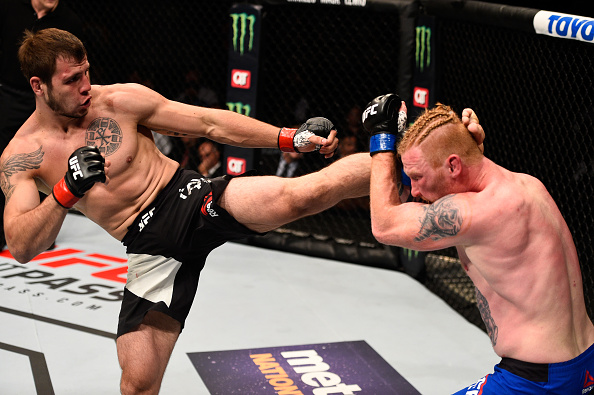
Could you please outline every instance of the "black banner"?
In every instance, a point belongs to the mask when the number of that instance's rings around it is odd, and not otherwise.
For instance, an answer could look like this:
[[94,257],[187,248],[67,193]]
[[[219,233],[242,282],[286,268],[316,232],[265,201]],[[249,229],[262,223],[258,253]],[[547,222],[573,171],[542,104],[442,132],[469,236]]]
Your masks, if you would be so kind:
[[414,55],[415,65],[413,76],[413,89],[412,106],[409,106],[409,119],[412,123],[426,108],[429,108],[435,104],[435,85],[436,57],[434,51],[435,47],[434,32],[434,18],[429,16],[422,15],[419,16],[415,30],[415,51]]
[[[261,13],[262,7],[257,5],[241,4],[234,4],[230,10],[230,22],[227,88],[227,96],[226,105],[229,110],[254,118],[256,114],[256,105],[258,74],[258,66],[260,45]],[[226,166],[226,173],[232,175],[238,175],[243,173],[254,166],[255,149],[251,149],[226,146],[224,154],[224,162]]]

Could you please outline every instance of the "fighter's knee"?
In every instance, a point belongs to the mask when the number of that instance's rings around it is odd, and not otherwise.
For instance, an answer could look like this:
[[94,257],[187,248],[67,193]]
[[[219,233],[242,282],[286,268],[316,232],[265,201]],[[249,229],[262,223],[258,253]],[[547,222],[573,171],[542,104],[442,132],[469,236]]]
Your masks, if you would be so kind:
[[121,395],[158,394],[159,390],[160,384],[156,377],[151,375],[131,374],[123,370],[120,385]]
[[287,199],[287,206],[291,212],[292,216],[297,217],[307,216],[320,211],[320,204],[326,209],[328,197],[332,191],[331,184],[321,172],[314,175],[308,175],[296,178],[284,189],[284,195]]
[[289,217],[301,217],[310,214],[315,202],[324,192],[325,185],[320,183],[315,179],[311,177],[299,177],[286,184],[279,195],[284,199],[286,199],[283,205],[289,212]]

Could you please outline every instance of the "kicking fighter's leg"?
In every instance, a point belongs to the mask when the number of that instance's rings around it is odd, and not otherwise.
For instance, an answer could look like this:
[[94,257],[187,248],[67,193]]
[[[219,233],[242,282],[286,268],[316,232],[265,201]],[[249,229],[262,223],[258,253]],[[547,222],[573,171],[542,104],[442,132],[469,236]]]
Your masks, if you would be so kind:
[[119,362],[122,369],[122,374],[120,387],[122,395],[135,394],[158,394],[164,373],[176,341],[181,331],[181,326],[179,322],[164,314],[157,312],[149,311],[137,330],[124,334],[117,339],[117,349]]
[[233,216],[236,220],[254,231],[263,232],[269,231],[300,218],[318,213],[335,205],[343,199],[365,196],[369,195],[370,171],[370,165],[371,161],[368,153],[350,155],[332,164],[317,172],[294,178],[284,178],[273,176],[235,178],[229,183],[218,203]]

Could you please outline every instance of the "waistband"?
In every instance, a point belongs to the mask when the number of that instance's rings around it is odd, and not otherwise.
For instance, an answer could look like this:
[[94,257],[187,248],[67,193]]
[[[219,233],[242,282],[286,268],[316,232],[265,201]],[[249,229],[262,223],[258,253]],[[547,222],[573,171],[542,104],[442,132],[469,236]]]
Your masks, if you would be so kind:
[[155,207],[159,206],[160,204],[174,187],[182,175],[183,171],[182,167],[178,167],[176,171],[172,177],[166,185],[157,195],[153,201],[143,210],[138,214],[132,223],[128,228],[127,232],[121,241],[124,246],[127,246],[132,240],[138,232],[137,229],[138,229],[137,225],[140,220],[151,210]]
[[510,358],[502,358],[501,362],[497,365],[501,368],[506,370],[511,373],[531,381],[538,382],[548,382],[549,373],[557,371],[561,371],[575,369],[575,366],[580,364],[594,357],[594,344],[592,344],[586,351],[574,358],[565,362],[544,364],[526,362]]
[[525,379],[536,382],[548,382],[549,364],[541,364],[526,362],[510,358],[502,358],[501,362],[497,365],[501,368],[507,371]]

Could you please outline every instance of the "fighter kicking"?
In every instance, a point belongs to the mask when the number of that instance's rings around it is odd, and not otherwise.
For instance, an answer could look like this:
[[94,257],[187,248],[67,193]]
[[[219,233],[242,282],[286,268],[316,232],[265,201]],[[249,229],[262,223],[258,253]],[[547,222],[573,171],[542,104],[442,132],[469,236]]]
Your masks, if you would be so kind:
[[[153,142],[151,129],[174,135],[205,137],[223,143],[246,147],[278,147],[283,150],[308,152],[318,149],[322,155],[331,156],[338,145],[333,124],[324,118],[314,118],[297,130],[277,127],[229,111],[192,106],[168,100],[152,90],[137,84],[91,85],[86,49],[74,35],[57,29],[46,29],[26,37],[18,53],[22,67],[36,97],[36,110],[17,133],[0,159],[0,182],[7,201],[4,216],[8,249],[19,262],[27,262],[44,250],[55,240],[70,206],[75,207],[125,245],[129,260],[129,269],[118,327],[117,350],[122,372],[121,393],[157,393],[169,358],[194,298],[201,269],[209,252],[227,241],[269,231],[301,217],[319,212],[346,198],[369,195],[369,158],[365,153],[345,158],[316,173],[297,178],[247,177],[205,179],[197,172],[180,170],[179,164],[160,153]],[[40,202],[37,188],[54,197]]]

